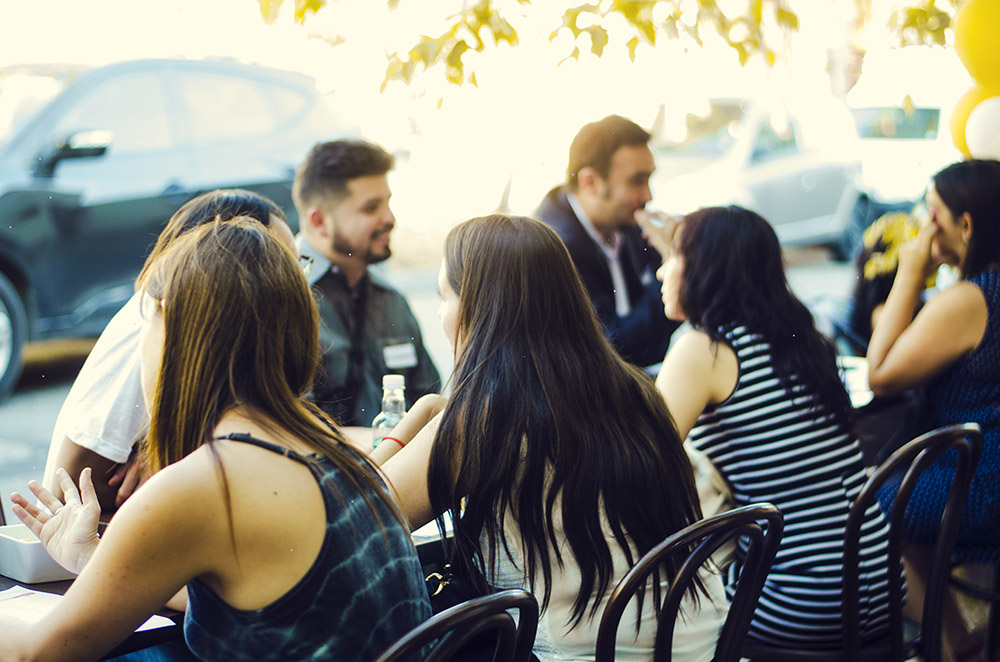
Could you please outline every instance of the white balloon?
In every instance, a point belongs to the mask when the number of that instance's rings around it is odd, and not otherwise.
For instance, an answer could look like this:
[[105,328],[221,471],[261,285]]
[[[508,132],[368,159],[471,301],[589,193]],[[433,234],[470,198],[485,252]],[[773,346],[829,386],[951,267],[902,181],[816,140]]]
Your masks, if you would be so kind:
[[992,97],[981,102],[970,112],[965,129],[966,142],[970,153],[973,157],[981,159],[1000,159],[1000,97]]

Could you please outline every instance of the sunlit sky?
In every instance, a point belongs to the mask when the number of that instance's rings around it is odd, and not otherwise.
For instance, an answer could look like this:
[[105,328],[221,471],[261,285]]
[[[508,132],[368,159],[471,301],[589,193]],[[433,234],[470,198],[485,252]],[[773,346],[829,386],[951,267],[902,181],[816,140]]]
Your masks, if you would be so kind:
[[[538,1],[530,5],[537,31],[522,28],[520,47],[499,49],[477,63],[478,88],[447,86],[438,72],[425,75],[410,87],[394,82],[381,92],[387,52],[410,46],[419,34],[440,31],[438,7],[460,7],[462,0],[401,0],[399,10],[390,13],[383,0],[331,0],[328,7],[299,26],[292,21],[290,7],[271,25],[264,24],[257,0],[5,0],[0,23],[0,66],[44,62],[99,64],[139,57],[230,57],[308,73],[364,135],[409,156],[406,181],[401,172],[392,183],[399,205],[416,208],[447,223],[494,209],[509,176],[516,172],[512,200],[516,211],[530,211],[545,190],[562,179],[568,143],[581,124],[613,112],[629,116],[644,125],[651,125],[661,105],[682,113],[688,100],[707,94],[746,94],[771,86],[808,95],[823,95],[831,87],[826,69],[828,52],[842,50],[848,38],[847,11],[854,0],[795,0],[800,19],[800,33],[784,43],[779,69],[765,74],[758,65],[740,69],[732,50],[715,47],[685,50],[675,42],[661,40],[656,49],[642,49],[633,64],[621,49],[610,48],[601,60],[590,56],[556,65],[571,48],[566,34],[551,43],[547,38],[563,3]],[[887,40],[882,29],[891,0],[874,0],[880,12],[863,38],[878,47]],[[721,4],[745,5],[745,0],[725,0]],[[345,40],[337,46],[328,43],[338,36]],[[433,200],[434,215],[425,207]]]

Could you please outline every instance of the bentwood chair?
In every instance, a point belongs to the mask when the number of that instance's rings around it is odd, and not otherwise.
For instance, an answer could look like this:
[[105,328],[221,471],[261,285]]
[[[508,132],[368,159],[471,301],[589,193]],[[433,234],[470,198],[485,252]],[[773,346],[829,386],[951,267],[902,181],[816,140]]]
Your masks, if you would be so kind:
[[[492,662],[527,662],[530,658],[538,622],[539,611],[536,597],[523,589],[511,589],[472,599],[440,612],[405,635],[377,658],[376,662],[395,662],[411,659],[428,645],[433,643],[421,659],[427,662],[442,662],[461,658],[462,647],[480,634],[496,632],[497,642]],[[518,623],[506,612],[511,609],[518,609]]]
[[654,648],[654,662],[669,662],[675,622],[682,599],[694,582],[699,571],[715,552],[730,541],[742,536],[748,545],[746,556],[728,614],[716,646],[715,662],[729,662],[738,660],[764,582],[778,548],[783,529],[782,513],[772,504],[765,503],[740,507],[697,522],[674,534],[646,553],[620,581],[610,596],[599,626],[595,662],[612,662],[615,658],[615,639],[625,608],[654,571],[668,559],[683,556],[684,560],[677,574],[661,599]]
[[[843,561],[844,575],[842,594],[842,645],[838,648],[825,650],[780,648],[750,643],[743,648],[743,656],[750,659],[797,662],[858,661],[901,662],[919,653],[925,662],[938,662],[942,654],[942,605],[951,565],[951,556],[972,477],[982,451],[983,437],[977,424],[966,424],[943,427],[916,438],[897,450],[879,466],[863,486],[849,512],[846,526]],[[920,625],[907,621],[903,616],[904,598],[901,552],[904,512],[920,474],[946,452],[954,449],[956,456],[955,474],[934,547],[933,567],[927,583],[924,608]],[[861,528],[867,510],[875,505],[877,492],[891,476],[905,471],[889,515],[888,569],[889,631],[886,636],[862,643],[859,609],[859,563]]]

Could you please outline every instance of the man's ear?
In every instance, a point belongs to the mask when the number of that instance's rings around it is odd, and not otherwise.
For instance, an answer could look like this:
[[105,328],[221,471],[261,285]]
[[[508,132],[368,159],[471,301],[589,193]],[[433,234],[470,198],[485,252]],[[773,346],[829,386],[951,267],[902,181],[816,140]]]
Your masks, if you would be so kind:
[[580,192],[592,195],[595,193],[600,177],[599,173],[592,166],[585,166],[578,171],[577,179]]
[[311,233],[321,237],[326,237],[328,233],[325,221],[325,214],[319,206],[312,206],[308,209],[306,219],[308,228]]

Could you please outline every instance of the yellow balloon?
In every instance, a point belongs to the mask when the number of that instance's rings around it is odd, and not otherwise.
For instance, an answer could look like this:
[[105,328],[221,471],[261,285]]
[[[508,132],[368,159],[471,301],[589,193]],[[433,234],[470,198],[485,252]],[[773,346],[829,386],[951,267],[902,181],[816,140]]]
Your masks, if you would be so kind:
[[956,51],[967,70],[977,83],[986,86],[1000,86],[1000,48],[996,48],[997,36],[1000,32],[1000,0],[968,0],[959,12],[954,21],[954,41]]
[[1000,95],[1000,88],[993,87],[989,88],[976,84],[968,90],[960,97],[951,113],[949,124],[954,145],[967,158],[971,157],[966,140],[965,129],[970,114],[982,101]]

